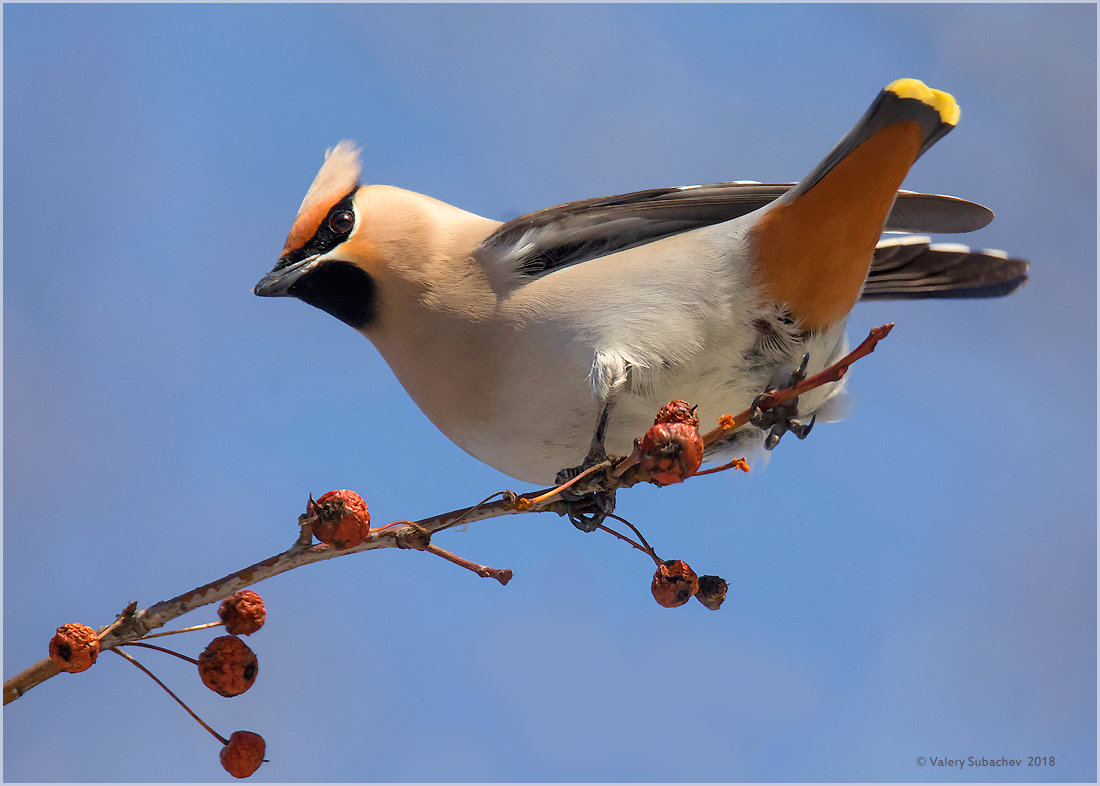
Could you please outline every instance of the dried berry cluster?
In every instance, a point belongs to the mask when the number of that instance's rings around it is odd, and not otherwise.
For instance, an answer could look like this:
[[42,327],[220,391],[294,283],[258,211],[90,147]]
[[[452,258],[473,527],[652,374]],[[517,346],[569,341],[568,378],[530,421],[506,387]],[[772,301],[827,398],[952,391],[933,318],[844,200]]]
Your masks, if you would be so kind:
[[711,575],[698,576],[687,563],[681,560],[669,560],[660,563],[653,577],[651,588],[652,594],[659,604],[666,607],[676,607],[687,603],[693,595],[710,610],[718,610],[724,601],[728,590],[728,582],[720,577]]
[[[130,662],[147,674],[186,708],[185,704],[151,672],[130,655],[121,652],[120,646],[143,647],[174,655],[197,665],[200,678],[205,686],[225,697],[239,696],[251,687],[258,673],[257,655],[235,634],[248,635],[257,631],[263,626],[266,614],[262,598],[252,590],[243,590],[223,601],[218,612],[222,623],[210,623],[174,631],[151,634],[112,648],[114,652]],[[94,629],[78,623],[69,623],[58,628],[49,645],[50,659],[60,668],[71,673],[84,671],[94,664],[100,651],[100,637]],[[265,742],[260,735],[250,731],[236,731],[227,739],[218,734],[189,710],[195,719],[224,745],[220,753],[220,761],[224,769],[236,778],[245,778],[253,774],[264,760]],[[209,643],[196,660],[167,648],[146,643],[147,639],[211,627],[223,623],[231,634],[218,637]]]
[[[699,472],[705,448],[704,441],[699,432],[700,421],[693,406],[682,400],[674,400],[661,407],[654,421],[642,439],[635,442],[634,453],[624,463],[637,462],[638,478],[660,486],[681,482]],[[649,554],[658,565],[651,584],[652,594],[659,604],[666,607],[682,606],[694,596],[711,611],[719,609],[726,597],[728,582],[717,576],[698,576],[683,560],[661,560],[633,525],[617,516],[612,516],[631,527],[642,542],[637,543],[627,537],[604,526],[600,526]],[[748,466],[742,458],[707,473],[735,467],[747,471]]]

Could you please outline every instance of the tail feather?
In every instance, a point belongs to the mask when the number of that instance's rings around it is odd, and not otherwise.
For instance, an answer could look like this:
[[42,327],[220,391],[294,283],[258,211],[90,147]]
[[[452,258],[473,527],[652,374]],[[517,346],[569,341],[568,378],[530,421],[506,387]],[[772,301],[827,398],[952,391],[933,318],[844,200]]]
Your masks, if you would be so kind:
[[930,237],[910,236],[881,241],[876,248],[873,261],[860,297],[861,301],[878,300],[951,298],[988,298],[1005,296],[1022,287],[1028,280],[1029,265],[1025,260],[1008,257],[1004,252],[995,250],[976,250],[957,243],[931,243]]

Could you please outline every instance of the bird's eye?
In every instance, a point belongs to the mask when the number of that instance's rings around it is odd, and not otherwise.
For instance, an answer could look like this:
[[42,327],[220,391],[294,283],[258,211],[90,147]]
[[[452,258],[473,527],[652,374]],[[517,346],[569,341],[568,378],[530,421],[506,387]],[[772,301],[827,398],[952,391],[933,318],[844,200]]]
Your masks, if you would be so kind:
[[342,235],[350,232],[354,224],[354,216],[352,212],[345,210],[340,210],[331,214],[328,219],[328,226],[331,231],[339,235]]

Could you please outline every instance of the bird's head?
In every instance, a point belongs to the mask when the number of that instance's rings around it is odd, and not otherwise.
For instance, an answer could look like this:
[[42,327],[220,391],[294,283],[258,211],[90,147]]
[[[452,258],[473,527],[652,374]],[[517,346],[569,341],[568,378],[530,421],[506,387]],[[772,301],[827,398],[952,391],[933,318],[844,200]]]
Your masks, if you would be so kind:
[[372,320],[375,308],[375,283],[369,271],[372,254],[364,232],[358,196],[363,189],[359,183],[360,170],[359,153],[352,142],[344,140],[326,152],[325,161],[304,198],[276,266],[254,286],[253,292],[260,297],[291,296],[321,309],[356,329],[364,329]]
[[325,161],[304,198],[276,266],[254,286],[254,294],[267,297],[282,296],[295,297],[326,312],[368,336],[374,336],[414,303],[433,303],[438,306],[464,309],[471,297],[471,253],[499,224],[419,193],[387,185],[360,185],[359,152],[350,141],[342,141],[326,153]]

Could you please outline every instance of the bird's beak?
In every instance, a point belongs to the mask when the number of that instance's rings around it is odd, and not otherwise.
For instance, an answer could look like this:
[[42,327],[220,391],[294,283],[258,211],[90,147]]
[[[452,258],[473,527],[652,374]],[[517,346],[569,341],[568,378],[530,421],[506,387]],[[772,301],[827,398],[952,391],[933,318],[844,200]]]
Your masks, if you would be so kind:
[[319,256],[314,255],[292,263],[288,262],[285,257],[266,275],[254,286],[253,293],[258,296],[268,297],[285,296],[293,296],[291,290],[294,284],[310,272],[317,264]]

